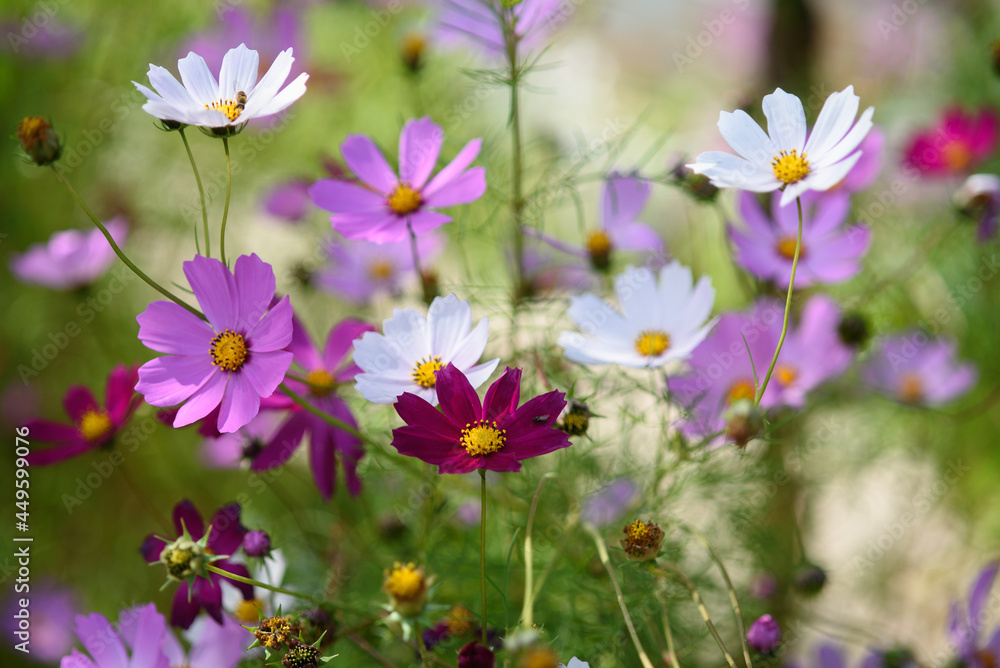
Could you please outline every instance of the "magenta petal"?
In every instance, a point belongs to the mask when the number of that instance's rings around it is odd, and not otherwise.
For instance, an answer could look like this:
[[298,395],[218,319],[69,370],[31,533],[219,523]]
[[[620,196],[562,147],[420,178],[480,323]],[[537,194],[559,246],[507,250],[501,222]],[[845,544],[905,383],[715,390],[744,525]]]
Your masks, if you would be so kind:
[[455,425],[464,425],[482,418],[482,407],[478,396],[465,375],[452,364],[448,364],[436,373],[436,387],[439,403],[444,412]]
[[[323,353],[323,366],[332,371],[340,367],[348,352],[352,350],[353,342],[366,332],[371,331],[377,331],[374,326],[364,321],[352,319],[345,319],[336,325],[328,336]],[[337,381],[349,381],[351,377],[345,378],[338,374]]]
[[410,216],[410,225],[417,236],[422,236],[446,224],[452,220],[451,216],[429,209],[423,209],[416,212]]
[[514,456],[502,453],[496,453],[489,456],[481,458],[482,462],[480,468],[501,472],[517,472],[521,470],[521,463]]
[[291,415],[273,436],[270,442],[253,460],[251,464],[251,471],[261,471],[280,466],[286,462],[303,440],[306,428],[309,424],[308,415],[304,412],[299,412]]
[[211,342],[215,334],[210,325],[177,304],[166,301],[157,301],[149,304],[144,312],[136,317],[139,327],[138,337],[146,347],[158,352],[182,355],[192,355],[208,353],[211,347]]
[[508,442],[517,443],[522,439],[540,434],[561,434],[565,439],[565,433],[552,428],[566,404],[565,395],[557,390],[533,398],[520,407],[509,420],[502,421],[499,426],[507,430]]
[[401,454],[415,457],[431,464],[441,464],[464,452],[459,443],[458,439],[444,439],[436,435],[428,434],[422,427],[414,426],[405,426],[393,430],[393,439],[392,444]]
[[142,366],[138,371],[139,380],[135,390],[144,395],[146,402],[154,406],[171,406],[183,402],[203,386],[215,372],[217,368],[212,365],[210,356],[166,356],[153,359]]
[[208,541],[208,547],[217,555],[232,555],[239,549],[247,529],[243,527],[240,521],[241,507],[238,503],[231,503],[220,508],[212,517]]
[[293,354],[295,363],[304,369],[310,370],[319,368],[323,366],[322,360],[316,347],[313,343],[307,331],[298,318],[293,313],[292,320],[292,335],[291,340],[286,349]]
[[[236,431],[250,422],[259,412],[260,398],[245,374],[234,373],[227,384],[220,404],[219,429],[221,433],[230,433]],[[289,364],[291,360],[291,353],[285,353]]]
[[203,418],[220,405],[226,389],[231,373],[226,371],[216,370],[202,386],[178,410],[173,423],[173,427],[178,428],[191,424]]
[[106,408],[113,423],[120,426],[138,406],[134,388],[138,380],[138,366],[132,365],[119,364],[112,371],[108,378],[106,389]]
[[234,278],[236,287],[238,311],[237,322],[237,330],[241,332],[253,332],[258,323],[267,311],[276,288],[276,281],[273,269],[270,265],[264,262],[255,254],[241,256],[236,260]]
[[437,174],[423,190],[425,198],[432,196],[460,175],[473,162],[480,152],[482,140],[477,138],[467,143],[454,159]]
[[[28,421],[25,425],[29,431],[29,437],[36,442],[46,443],[63,446],[75,443],[83,438],[76,427],[45,420],[36,419]],[[38,453],[33,452],[32,456]]]
[[381,209],[385,206],[385,194],[376,193],[369,189],[357,184],[331,179],[318,180],[308,191],[315,205],[330,212],[341,213],[353,213],[368,212]]
[[253,390],[257,397],[270,397],[283,380],[291,364],[293,356],[290,352],[280,350],[271,352],[256,352],[249,363],[242,369],[241,374]]
[[171,609],[170,623],[173,626],[185,629],[189,628],[194,621],[201,609],[200,601],[193,593],[189,597],[189,583],[185,582],[179,586],[174,596]]
[[428,193],[426,199],[427,206],[434,207],[446,207],[461,204],[466,204],[478,199],[485,193],[487,186],[485,179],[485,169],[481,167],[475,167],[458,176],[448,183],[440,186],[432,193]]
[[173,523],[178,536],[182,535],[185,528],[190,536],[195,540],[199,540],[204,534],[204,524],[201,516],[198,510],[190,500],[184,499],[176,505],[173,510]]
[[285,296],[265,315],[247,335],[248,349],[254,352],[265,352],[285,349],[292,341],[292,320],[293,312],[289,297]]
[[387,208],[380,211],[360,214],[338,214],[330,217],[332,229],[340,233],[347,239],[363,239],[378,244],[404,241],[408,235],[405,220]]
[[222,610],[222,594],[218,576],[214,576],[210,578],[198,577],[195,580],[195,596],[206,612],[220,625],[223,623]]
[[[439,470],[439,474],[462,474],[483,468],[487,468],[485,460],[490,459],[487,457],[472,457],[463,451],[462,453],[440,463]],[[512,470],[519,470],[520,466],[518,464],[518,468]]]
[[66,412],[74,423],[78,423],[86,412],[92,411],[97,412],[100,408],[95,399],[90,389],[85,386],[71,386],[64,397],[63,404]]
[[195,295],[210,324],[218,331],[226,329],[235,329],[237,325],[238,310],[237,303],[238,296],[235,279],[228,269],[217,259],[196,256],[193,260],[183,263],[184,272]]
[[453,440],[457,442],[465,422],[458,425],[452,423],[446,415],[439,411],[426,400],[410,392],[405,392],[398,397],[394,407],[397,413],[407,425],[413,426],[446,440]]
[[31,451],[27,458],[29,465],[34,466],[42,466],[54,464],[79,455],[101,446],[100,442],[90,442],[78,437],[79,440],[69,445]]
[[381,152],[371,139],[363,135],[349,135],[341,145],[341,152],[347,166],[364,182],[377,190],[387,194],[394,190],[398,182],[395,174],[389,166]]
[[313,422],[310,434],[309,459],[314,481],[324,500],[329,501],[333,493],[335,483],[336,465],[336,455],[331,435],[322,424],[318,425]]
[[501,377],[487,390],[484,401],[484,418],[488,420],[496,420],[499,415],[506,413],[514,413],[519,402],[520,382],[522,373],[520,369],[512,369],[507,367]]
[[147,563],[153,563],[158,562],[163,549],[168,543],[157,536],[150,534],[144,540],[140,548],[140,552]]
[[435,165],[443,142],[443,130],[427,116],[420,119],[411,119],[404,124],[399,141],[399,162],[400,180],[418,190],[423,187]]

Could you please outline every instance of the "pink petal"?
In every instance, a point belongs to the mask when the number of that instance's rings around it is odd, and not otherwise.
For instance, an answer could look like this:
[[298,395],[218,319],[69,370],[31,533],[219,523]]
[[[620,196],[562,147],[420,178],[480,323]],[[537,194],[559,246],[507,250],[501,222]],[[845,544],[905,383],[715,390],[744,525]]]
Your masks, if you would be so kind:
[[199,540],[204,534],[204,523],[201,514],[190,500],[185,499],[175,505],[172,512],[173,523],[178,536],[182,535],[185,528],[190,536],[195,540]]
[[[369,323],[360,320],[346,319],[336,325],[328,336],[323,353],[323,366],[331,371],[340,367],[348,353],[352,348],[354,340],[360,338],[363,333],[370,331],[377,331],[375,327]],[[350,380],[350,378],[343,378],[338,374],[338,380]]]
[[215,334],[210,325],[175,303],[167,301],[157,301],[149,304],[144,312],[136,317],[139,327],[138,339],[147,347],[158,352],[181,355],[203,354],[209,352],[212,340]]
[[[230,380],[225,389],[220,407],[219,426],[219,431],[223,433],[234,432],[249,423],[259,412],[260,397],[254,390],[248,379],[242,374],[237,373],[231,375]],[[287,352],[289,365],[291,360],[291,354]]]
[[90,389],[85,386],[71,386],[64,397],[63,404],[66,412],[74,423],[78,423],[86,412],[93,411],[99,411],[100,409]]
[[435,165],[443,142],[443,130],[427,117],[407,121],[402,130],[399,143],[399,158],[400,180],[418,190],[423,187]]
[[108,379],[106,389],[106,408],[112,421],[116,424],[121,424],[137,407],[136,394],[134,388],[138,380],[138,367],[134,365],[119,364],[112,371]]
[[271,396],[283,380],[293,360],[293,354],[287,351],[278,350],[269,352],[255,352],[248,363],[239,372],[246,380],[259,398]]
[[208,320],[217,331],[236,328],[238,312],[237,302],[238,294],[234,277],[220,260],[196,256],[193,260],[183,262],[184,272],[200,305]]
[[466,144],[453,160],[438,173],[422,191],[425,198],[431,197],[441,188],[448,184],[461,174],[476,158],[481,148],[482,139],[474,139]]
[[387,194],[393,191],[398,184],[398,180],[395,174],[389,166],[381,152],[371,139],[363,135],[349,135],[340,147],[345,162],[352,172],[367,184],[379,191]]
[[487,390],[484,401],[484,418],[488,420],[495,420],[500,415],[506,413],[514,413],[519,402],[520,382],[522,373],[521,369],[507,367],[501,377]]
[[485,193],[487,186],[485,179],[485,169],[481,167],[475,167],[457,176],[447,183],[442,183],[432,192],[426,192],[425,201],[427,206],[437,208],[469,203],[478,199]]
[[386,202],[386,194],[376,192],[357,184],[331,179],[323,179],[318,181],[309,188],[309,195],[315,205],[330,212],[343,213],[361,213],[384,209]]
[[231,373],[226,371],[216,371],[209,378],[188,400],[184,405],[179,408],[173,423],[173,427],[177,428],[189,425],[203,418],[219,406],[229,380]]
[[118,634],[105,617],[97,613],[92,613],[86,616],[78,615],[75,619],[75,630],[80,641],[98,665],[104,668],[127,668],[129,664],[126,650]]
[[300,412],[292,415],[275,434],[267,445],[254,459],[251,464],[251,471],[261,471],[277,467],[285,463],[302,441],[309,422],[307,413]]
[[237,258],[235,265],[235,280],[238,308],[237,328],[240,333],[252,332],[268,309],[276,287],[276,281],[273,269],[269,264],[265,263],[254,253],[249,256],[244,255]]
[[185,582],[179,586],[174,596],[171,609],[170,623],[173,626],[185,629],[189,628],[201,610],[201,606],[198,598],[193,594],[189,596],[189,583]]
[[290,303],[290,299],[287,295],[267,313],[247,335],[248,349],[254,353],[276,351],[286,348],[292,342],[292,322],[293,310]]
[[211,359],[207,354],[203,356],[166,356],[153,359],[138,369],[139,380],[136,386],[136,391],[144,395],[146,402],[155,406],[172,406],[184,401],[201,388],[217,370],[211,363]]
[[465,375],[452,364],[448,364],[436,373],[436,387],[439,403],[445,414],[454,424],[463,426],[482,417],[482,407],[478,396]]
[[430,403],[416,395],[409,392],[405,392],[399,396],[393,407],[406,424],[434,435],[443,440],[457,442],[464,424],[457,426],[450,421],[447,416],[433,407]]
[[[96,448],[100,446],[100,443],[92,443],[85,440],[78,436],[76,430],[72,430],[73,434],[77,441],[69,445],[38,450],[34,450],[28,454],[27,460],[30,466],[42,466],[54,464],[79,455]],[[34,437],[36,433],[32,430],[30,433]]]
[[427,209],[423,209],[416,212],[410,216],[410,221],[414,234],[419,237],[433,230],[438,228],[451,221],[451,217],[441,213]]
[[[63,446],[82,438],[77,427],[45,420],[36,419],[28,421],[25,425],[28,429],[30,438],[37,442]],[[32,456],[37,453],[31,452]]]

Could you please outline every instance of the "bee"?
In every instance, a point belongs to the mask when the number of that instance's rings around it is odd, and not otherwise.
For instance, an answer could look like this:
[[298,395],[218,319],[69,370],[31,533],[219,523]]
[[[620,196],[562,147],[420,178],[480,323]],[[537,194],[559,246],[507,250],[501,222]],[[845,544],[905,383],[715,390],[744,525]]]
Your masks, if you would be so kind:
[[243,91],[238,91],[235,98],[236,100],[236,109],[242,112],[244,108],[247,101],[247,94]]
[[533,423],[537,424],[541,424],[547,422],[550,416],[547,414],[537,416],[532,419]]

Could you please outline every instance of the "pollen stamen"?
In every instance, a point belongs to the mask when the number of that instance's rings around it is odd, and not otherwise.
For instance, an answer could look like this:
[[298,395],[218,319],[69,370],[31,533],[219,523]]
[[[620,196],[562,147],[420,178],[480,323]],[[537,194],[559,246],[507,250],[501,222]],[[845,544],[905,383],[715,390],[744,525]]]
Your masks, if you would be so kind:
[[99,410],[89,410],[84,413],[80,420],[78,428],[84,439],[90,442],[95,442],[99,440],[109,432],[112,428],[112,423],[106,411]]
[[418,210],[422,204],[422,198],[420,192],[412,188],[407,184],[403,183],[399,183],[397,187],[388,198],[388,206],[397,214],[402,216],[410,214]]
[[776,178],[786,184],[790,184],[795,183],[806,177],[811,171],[807,157],[808,156],[804,153],[799,157],[797,148],[790,151],[781,150],[778,155],[772,159],[772,166],[773,172]]
[[210,351],[213,359],[212,364],[228,371],[238,371],[247,360],[248,352],[246,341],[242,335],[227,329],[212,339]]
[[230,121],[236,121],[242,113],[244,108],[244,104],[235,99],[221,99],[204,105],[205,108],[219,111],[225,114]]
[[436,382],[436,372],[442,369],[441,356],[429,356],[418,361],[414,366],[411,373],[412,380],[420,386],[426,388],[431,388],[435,386]]
[[641,355],[647,357],[655,357],[661,354],[669,348],[670,344],[670,339],[669,335],[661,330],[645,330],[640,333],[635,342],[636,351]]
[[506,442],[506,430],[499,429],[495,421],[478,420],[465,426],[461,433],[460,442],[470,456],[476,457],[492,454],[502,449]]

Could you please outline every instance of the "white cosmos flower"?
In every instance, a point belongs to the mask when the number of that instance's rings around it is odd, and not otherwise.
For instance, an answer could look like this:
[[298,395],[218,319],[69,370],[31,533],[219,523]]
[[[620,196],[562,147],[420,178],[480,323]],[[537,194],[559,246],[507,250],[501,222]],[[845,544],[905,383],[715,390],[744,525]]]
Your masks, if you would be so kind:
[[623,313],[617,311],[592,293],[572,298],[568,313],[581,332],[561,332],[558,341],[569,360],[582,364],[601,364],[610,363],[639,368],[655,368],[670,362],[686,359],[707,335],[715,321],[706,322],[713,307],[715,292],[708,277],[702,277],[693,287],[691,270],[674,261],[660,270],[658,275],[646,268],[630,267],[615,278],[615,291]]
[[808,140],[804,110],[799,98],[778,88],[771,94],[764,97],[762,104],[768,127],[767,135],[745,111],[721,112],[718,126],[724,138],[739,156],[717,151],[706,152],[699,155],[695,163],[686,165],[696,173],[706,175],[716,187],[730,187],[757,192],[768,192],[784,188],[780,203],[783,207],[808,190],[825,191],[837,184],[844,178],[861,156],[858,147],[872,127],[873,106],[866,109],[855,124],[860,100],[854,93],[852,85],[827,98]]
[[142,110],[162,120],[209,128],[216,128],[241,125],[252,119],[275,114],[288,107],[305,93],[308,75],[303,73],[282,89],[294,61],[291,48],[279,53],[265,75],[257,82],[259,58],[257,51],[248,49],[244,43],[225,53],[218,82],[202,57],[192,52],[177,62],[182,84],[165,68],[151,64],[147,75],[156,92],[134,81],[134,85],[148,98]]
[[559,664],[559,668],[589,668],[589,663],[581,661],[575,657],[573,657],[568,664]]
[[477,365],[487,343],[489,322],[484,316],[472,330],[471,308],[468,303],[451,294],[444,298],[436,297],[431,304],[426,317],[413,309],[395,309],[392,317],[383,322],[382,333],[368,332],[354,342],[354,362],[364,371],[355,377],[357,390],[367,399],[375,403],[393,403],[404,391],[416,394],[434,405],[438,403],[435,372],[450,363],[465,374],[474,389],[485,382],[497,366],[499,359]]

